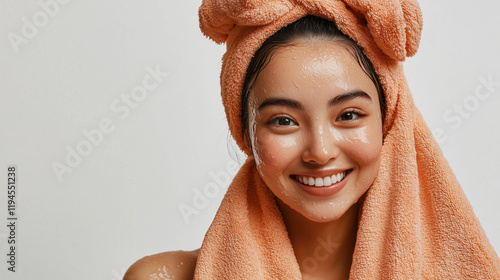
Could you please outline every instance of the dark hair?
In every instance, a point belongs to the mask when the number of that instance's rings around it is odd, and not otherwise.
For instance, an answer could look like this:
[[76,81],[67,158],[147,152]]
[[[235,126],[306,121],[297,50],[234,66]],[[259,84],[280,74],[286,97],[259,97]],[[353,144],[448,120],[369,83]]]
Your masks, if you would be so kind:
[[248,132],[247,127],[248,123],[248,110],[247,106],[250,93],[260,72],[265,68],[270,61],[275,49],[280,47],[294,45],[296,39],[320,39],[338,42],[344,45],[356,59],[361,68],[373,82],[377,90],[379,98],[382,119],[382,123],[384,122],[386,109],[385,98],[380,82],[372,64],[368,58],[367,58],[358,44],[338,29],[334,22],[316,16],[308,15],[282,28],[267,39],[255,53],[247,69],[243,85],[241,108],[241,120],[244,137],[248,138]]

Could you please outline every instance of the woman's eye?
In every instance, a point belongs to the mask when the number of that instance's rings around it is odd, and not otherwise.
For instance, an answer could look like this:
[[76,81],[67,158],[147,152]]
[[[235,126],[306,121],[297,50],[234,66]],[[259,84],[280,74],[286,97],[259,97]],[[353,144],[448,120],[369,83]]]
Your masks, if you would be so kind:
[[352,121],[362,116],[361,114],[354,111],[349,111],[344,113],[336,120],[341,121]]
[[286,126],[297,125],[297,123],[290,118],[286,117],[275,117],[277,118],[273,118],[269,123],[274,125],[281,126]]

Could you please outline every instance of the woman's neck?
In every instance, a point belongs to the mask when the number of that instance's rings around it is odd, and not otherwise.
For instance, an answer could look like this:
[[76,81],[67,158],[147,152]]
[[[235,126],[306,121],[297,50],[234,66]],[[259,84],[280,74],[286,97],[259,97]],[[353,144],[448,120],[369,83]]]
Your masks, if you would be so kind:
[[297,260],[304,279],[348,279],[356,240],[358,217],[358,202],[350,207],[342,217],[337,220],[321,223],[312,221],[308,219],[289,207],[278,199],[277,200],[278,206],[282,213],[283,217],[294,251]]

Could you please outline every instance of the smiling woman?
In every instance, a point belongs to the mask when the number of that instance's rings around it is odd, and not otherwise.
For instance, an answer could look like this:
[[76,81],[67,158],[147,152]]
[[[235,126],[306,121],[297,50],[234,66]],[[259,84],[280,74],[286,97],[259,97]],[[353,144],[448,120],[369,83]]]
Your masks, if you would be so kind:
[[[249,98],[249,146],[255,159],[257,169],[265,183],[277,198],[277,204],[283,216],[298,262],[303,264],[314,252],[317,239],[333,235],[339,246],[318,266],[303,265],[302,276],[323,279],[336,275],[336,279],[348,279],[352,258],[345,258],[354,251],[358,206],[358,200],[372,184],[378,172],[382,143],[382,120],[376,87],[344,45],[330,40],[313,39],[308,41],[295,41],[289,46],[276,49],[270,61],[257,78]],[[316,18],[306,17],[298,23],[322,21]]]
[[149,279],[160,266],[163,274],[176,279],[325,279],[492,279],[500,277],[500,263],[452,172],[413,102],[404,78],[401,61],[415,53],[420,39],[421,19],[418,4],[412,1],[387,1],[377,4],[367,1],[284,1],[254,2],[206,0],[200,9],[201,30],[217,42],[226,42],[228,47],[222,69],[222,95],[230,128],[235,140],[248,157],[229,188],[200,249],[192,252],[167,252],[140,260],[129,269],[124,279]]
[[373,182],[378,171],[382,141],[382,126],[380,109],[376,87],[363,71],[349,51],[340,43],[324,41],[296,43],[292,46],[277,49],[270,61],[257,78],[249,99],[249,128],[250,148],[257,163],[257,168],[266,184],[279,199],[280,210],[287,205],[311,220],[322,222],[339,219],[366,191]]

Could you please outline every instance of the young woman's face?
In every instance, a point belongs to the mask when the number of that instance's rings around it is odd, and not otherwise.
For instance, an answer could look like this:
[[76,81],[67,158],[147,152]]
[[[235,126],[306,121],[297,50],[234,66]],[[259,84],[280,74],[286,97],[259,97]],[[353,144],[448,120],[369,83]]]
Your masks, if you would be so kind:
[[367,190],[372,184],[378,172],[382,142],[382,125],[378,95],[375,85],[363,71],[354,57],[341,43],[319,41],[303,43],[279,48],[275,51],[269,64],[265,67],[256,80],[248,102],[250,143],[259,172],[270,190],[279,198],[278,203],[283,208],[283,203],[313,221],[324,222],[340,218]]

